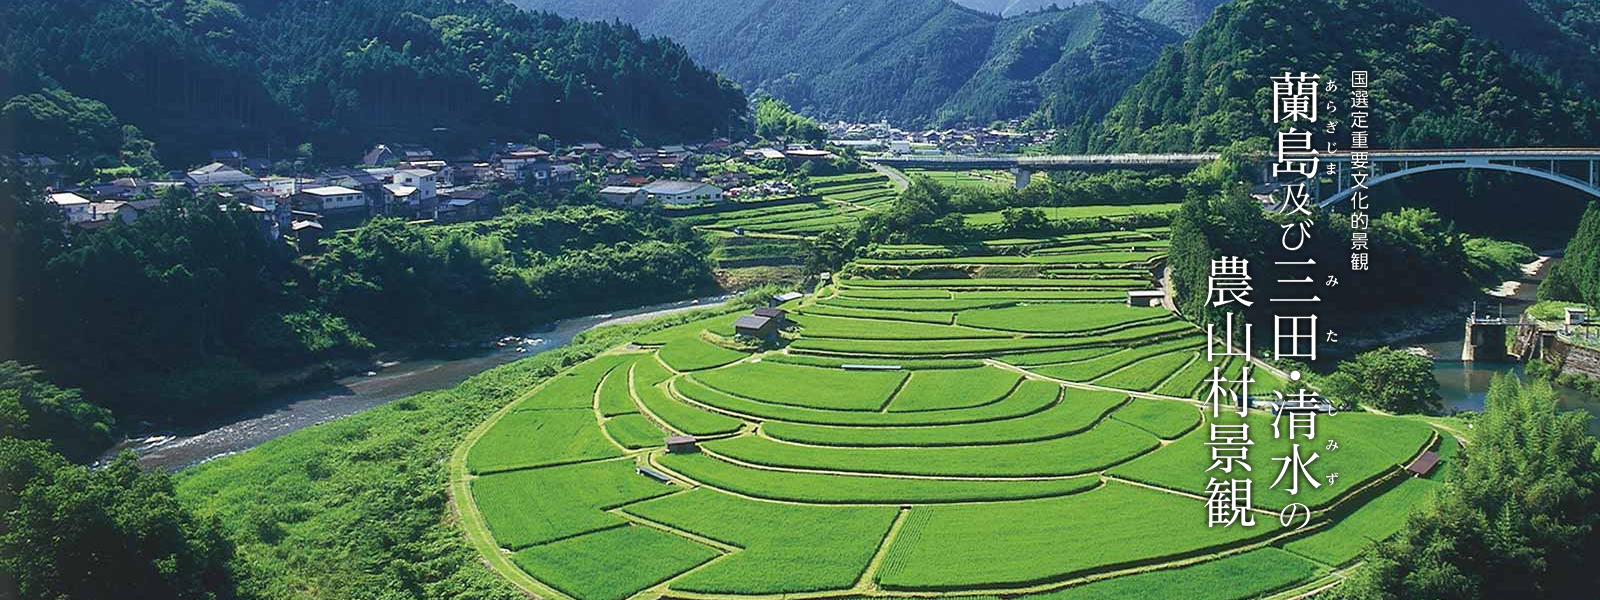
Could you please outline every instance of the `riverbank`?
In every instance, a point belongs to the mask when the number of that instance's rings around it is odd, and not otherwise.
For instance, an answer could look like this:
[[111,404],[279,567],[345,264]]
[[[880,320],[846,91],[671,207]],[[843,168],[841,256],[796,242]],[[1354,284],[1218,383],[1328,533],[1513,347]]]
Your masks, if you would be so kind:
[[105,454],[104,459],[126,450],[139,455],[139,463],[146,468],[177,470],[250,448],[310,426],[335,420],[417,393],[452,388],[471,377],[498,366],[566,346],[579,334],[596,327],[627,324],[725,303],[731,296],[719,295],[560,320],[524,333],[496,337],[492,343],[464,350],[460,356],[382,357],[375,362],[353,361],[345,374],[272,394],[231,415],[186,428],[151,430],[132,434]]
[[[175,474],[177,496],[199,518],[217,518],[236,553],[232,565],[238,588],[268,598],[303,596],[305,590],[385,590],[403,586],[398,594],[408,598],[472,598],[482,600],[514,600],[526,597],[484,565],[481,556],[468,544],[449,509],[447,459],[466,434],[491,415],[566,368],[648,333],[702,317],[685,313],[701,306],[688,306],[662,317],[617,315],[599,322],[627,324],[588,328],[566,346],[492,368],[448,389],[418,394],[315,427],[306,428],[244,452],[204,462]],[[705,309],[715,314],[744,304],[737,298],[727,305]],[[395,567],[427,566],[400,576]]]

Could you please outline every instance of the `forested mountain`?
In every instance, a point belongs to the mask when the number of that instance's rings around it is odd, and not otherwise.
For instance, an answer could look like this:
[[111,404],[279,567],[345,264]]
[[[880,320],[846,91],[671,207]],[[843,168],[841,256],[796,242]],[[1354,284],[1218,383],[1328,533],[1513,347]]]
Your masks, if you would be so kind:
[[1475,35],[1494,41],[1524,60],[1573,84],[1588,90],[1600,90],[1600,4],[1587,0],[1477,0],[1470,2],[1455,0],[1420,0],[1423,4],[1447,16],[1453,17],[1472,28]]
[[970,121],[981,122],[1018,115],[1035,114],[1035,123],[1043,127],[1070,124],[1084,117],[1091,119],[1102,116],[1158,57],[1162,48],[1181,40],[1175,32],[1135,18],[1100,3],[1067,10],[1048,10],[1006,19],[998,23],[994,40],[981,67],[938,111],[940,122]]
[[1337,0],[1311,3],[1300,0],[1235,0],[1220,7],[1211,20],[1183,45],[1169,49],[1093,131],[1073,131],[1059,143],[1067,151],[1177,151],[1221,148],[1238,139],[1268,136],[1270,130],[1269,77],[1287,71],[1322,73],[1344,81],[1352,70],[1369,70],[1372,80],[1371,130],[1376,147],[1584,145],[1600,134],[1600,104],[1538,69],[1517,61],[1496,45],[1478,38],[1465,26],[1415,2],[1387,0]]
[[[497,0],[344,0],[337,2],[256,0],[54,0],[0,4],[0,100],[56,88],[106,105],[117,120],[137,126],[167,152],[186,159],[212,148],[237,147],[259,152],[274,148],[283,154],[308,141],[320,152],[342,152],[381,141],[434,143],[497,137],[530,139],[540,132],[563,138],[705,137],[737,127],[746,102],[735,86],[693,63],[681,47],[666,40],[642,38],[632,27],[613,23],[580,23],[545,14],[523,12]],[[31,111],[33,102],[7,112],[8,120],[70,120],[59,111]]]
[[1043,104],[1046,125],[1065,125],[1055,120],[1098,111],[1152,61],[1159,48],[1177,39],[1175,34],[1152,22],[1116,13],[1105,4],[1039,12],[1012,21],[942,0],[776,0],[768,2],[731,3],[720,0],[513,0],[521,6],[587,19],[617,19],[634,24],[648,34],[668,36],[685,46],[697,60],[744,84],[748,90],[766,92],[815,117],[863,120],[886,119],[906,125],[1026,117]]
[[1119,10],[1165,25],[1186,35],[1194,32],[1207,20],[1215,8],[1227,0],[956,0],[959,4],[975,10],[1011,17],[1056,6],[1062,8],[1098,2],[1103,2]]

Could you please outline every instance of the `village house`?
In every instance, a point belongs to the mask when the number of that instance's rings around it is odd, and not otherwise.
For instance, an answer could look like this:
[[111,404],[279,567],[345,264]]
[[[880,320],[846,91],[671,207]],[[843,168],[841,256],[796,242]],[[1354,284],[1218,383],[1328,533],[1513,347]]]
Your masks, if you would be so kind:
[[402,214],[414,216],[421,210],[420,196],[417,192],[417,188],[400,184],[391,183],[383,185],[386,211],[385,215],[395,215]]
[[[375,215],[389,215],[388,197],[385,193],[383,180],[369,172],[361,169],[347,168],[328,170],[319,177],[326,185],[344,187],[362,192],[366,199],[371,213]],[[300,188],[307,187],[302,184]]]
[[92,194],[94,200],[118,200],[125,201],[134,199],[141,196],[147,195],[149,186],[148,184],[133,178],[120,178],[109,182],[97,183],[89,185],[89,190]]
[[362,192],[341,186],[324,186],[302,190],[296,197],[295,203],[298,208],[317,212],[321,214],[348,214],[360,211],[364,212],[367,208],[366,197]]
[[461,188],[440,192],[440,202],[435,215],[438,220],[454,222],[476,220],[490,217],[500,212],[499,200],[489,190]]
[[768,160],[785,160],[786,156],[782,151],[771,148],[755,148],[757,149],[746,150],[744,153],[745,158],[753,162]]
[[721,201],[723,190],[713,185],[698,182],[663,180],[644,186],[643,190],[647,196],[648,200],[664,205],[681,205],[696,204]]
[[294,221],[291,226],[292,233],[299,251],[303,254],[316,253],[320,248],[320,242],[324,233],[324,228],[319,222],[312,220]]
[[155,199],[147,199],[125,202],[118,206],[114,216],[125,224],[133,224],[142,214],[159,206],[162,201]]
[[551,180],[555,185],[572,185],[578,183],[580,174],[578,169],[575,165],[563,163],[557,163],[552,166],[550,174]]
[[434,201],[437,195],[438,180],[436,172],[424,169],[406,169],[394,171],[393,183],[417,189],[417,199],[423,206],[427,206]]
[[90,200],[74,193],[56,193],[47,195],[47,201],[58,208],[62,213],[69,224],[77,224],[92,220],[93,216]]
[[497,153],[493,158],[499,162],[500,168],[507,172],[513,172],[518,171],[530,164],[549,161],[552,156],[549,152],[536,147],[526,147],[518,149]]
[[644,204],[647,200],[647,196],[641,187],[615,185],[602,188],[599,192],[603,200],[610,204],[622,206],[636,206]]
[[212,187],[226,188],[238,186],[248,183],[258,182],[258,179],[239,170],[221,163],[212,163],[186,173],[185,181],[192,189],[199,190]]
[[400,144],[378,144],[362,156],[362,165],[382,166],[399,161],[417,161],[434,159],[434,154],[430,149],[421,146]]

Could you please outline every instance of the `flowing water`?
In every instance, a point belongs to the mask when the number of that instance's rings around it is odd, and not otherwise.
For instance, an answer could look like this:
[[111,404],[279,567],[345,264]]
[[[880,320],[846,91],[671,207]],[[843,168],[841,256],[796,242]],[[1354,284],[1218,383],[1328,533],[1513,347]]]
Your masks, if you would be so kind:
[[316,424],[344,417],[412,394],[451,387],[487,369],[568,345],[577,334],[597,326],[620,324],[721,304],[728,296],[718,296],[562,320],[503,346],[493,346],[450,359],[424,358],[388,364],[380,371],[343,377],[324,384],[281,393],[254,404],[245,412],[184,431],[148,433],[132,437],[107,453],[107,458],[126,449],[137,453],[141,466],[177,470],[220,456],[244,451],[276,438]]
[[[1465,323],[1467,315],[1463,314],[1460,322],[1451,327],[1396,345],[1423,349],[1435,358],[1434,375],[1440,384],[1446,410],[1482,410],[1490,383],[1495,375],[1509,374],[1520,378],[1524,377],[1523,364],[1510,362],[1464,362],[1460,360],[1465,339]],[[1548,261],[1534,274],[1517,282],[1516,289],[1502,296],[1485,296],[1478,304],[1479,312],[1515,321],[1535,301],[1538,287],[1559,259]],[[1558,400],[1564,408],[1586,411],[1600,417],[1600,399],[1575,389],[1556,386]],[[1590,429],[1600,436],[1600,418],[1590,421]]]

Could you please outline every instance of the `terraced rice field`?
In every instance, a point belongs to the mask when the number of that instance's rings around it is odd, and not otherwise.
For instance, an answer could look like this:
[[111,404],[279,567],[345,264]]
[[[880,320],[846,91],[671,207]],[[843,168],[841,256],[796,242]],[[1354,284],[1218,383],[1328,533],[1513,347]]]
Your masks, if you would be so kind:
[[1011,187],[1015,185],[1015,178],[1009,171],[992,169],[944,170],[933,170],[913,168],[908,168],[901,171],[909,177],[926,177],[946,186],[959,187],[998,188]]
[[[1287,595],[1359,559],[1363,548],[1390,535],[1436,491],[1438,481],[1402,477],[1400,468],[1437,439],[1426,423],[1365,412],[1321,416],[1314,439],[1274,437],[1271,413],[1213,417],[1196,409],[1215,371],[1237,379],[1243,361],[1205,362],[1203,331],[1160,308],[1128,308],[1123,291],[1152,285],[1145,267],[1093,267],[1083,264],[1058,272],[918,279],[847,275],[820,293],[785,305],[792,323],[776,348],[752,353],[729,344],[735,314],[718,315],[653,333],[565,372],[529,393],[473,435],[457,473],[470,488],[468,524],[492,535],[492,551],[531,593],[558,600],[651,600],[658,597],[733,598],[795,594],[857,599],[948,596],[1053,600],[1183,598],[1234,600]],[[874,265],[924,265],[919,260],[997,261],[1014,256],[1063,257],[1092,255],[1119,243],[1164,248],[1159,229],[968,245],[880,247]],[[1249,424],[1254,444],[1237,476],[1252,480],[1256,526],[1207,527],[1204,495],[1210,474],[1209,426]],[[1291,494],[1273,481],[1294,445],[1319,457],[1307,467],[1319,483]],[[1276,510],[1293,501],[1318,511],[1307,529],[1280,526]],[[1256,366],[1253,393],[1291,388],[1280,376]],[[696,436],[696,452],[667,452],[668,435]]]
[[[1166,214],[1176,212],[1180,204],[1143,204],[1141,205],[1115,206],[1093,206],[1037,207],[1048,219],[1059,220],[1097,218],[1107,218],[1146,214]],[[970,214],[967,218],[967,223],[974,226],[998,224],[1004,220],[1000,211],[989,212]]]
[[[707,230],[794,238],[813,236],[832,227],[855,222],[862,213],[891,202],[898,193],[888,178],[875,172],[821,177],[811,179],[812,193],[818,200],[798,203],[776,202],[754,203],[749,206],[738,206],[716,213],[680,217],[676,219]],[[722,250],[723,254],[715,257],[720,261],[774,257],[778,247],[767,245],[767,254],[760,250]]]

